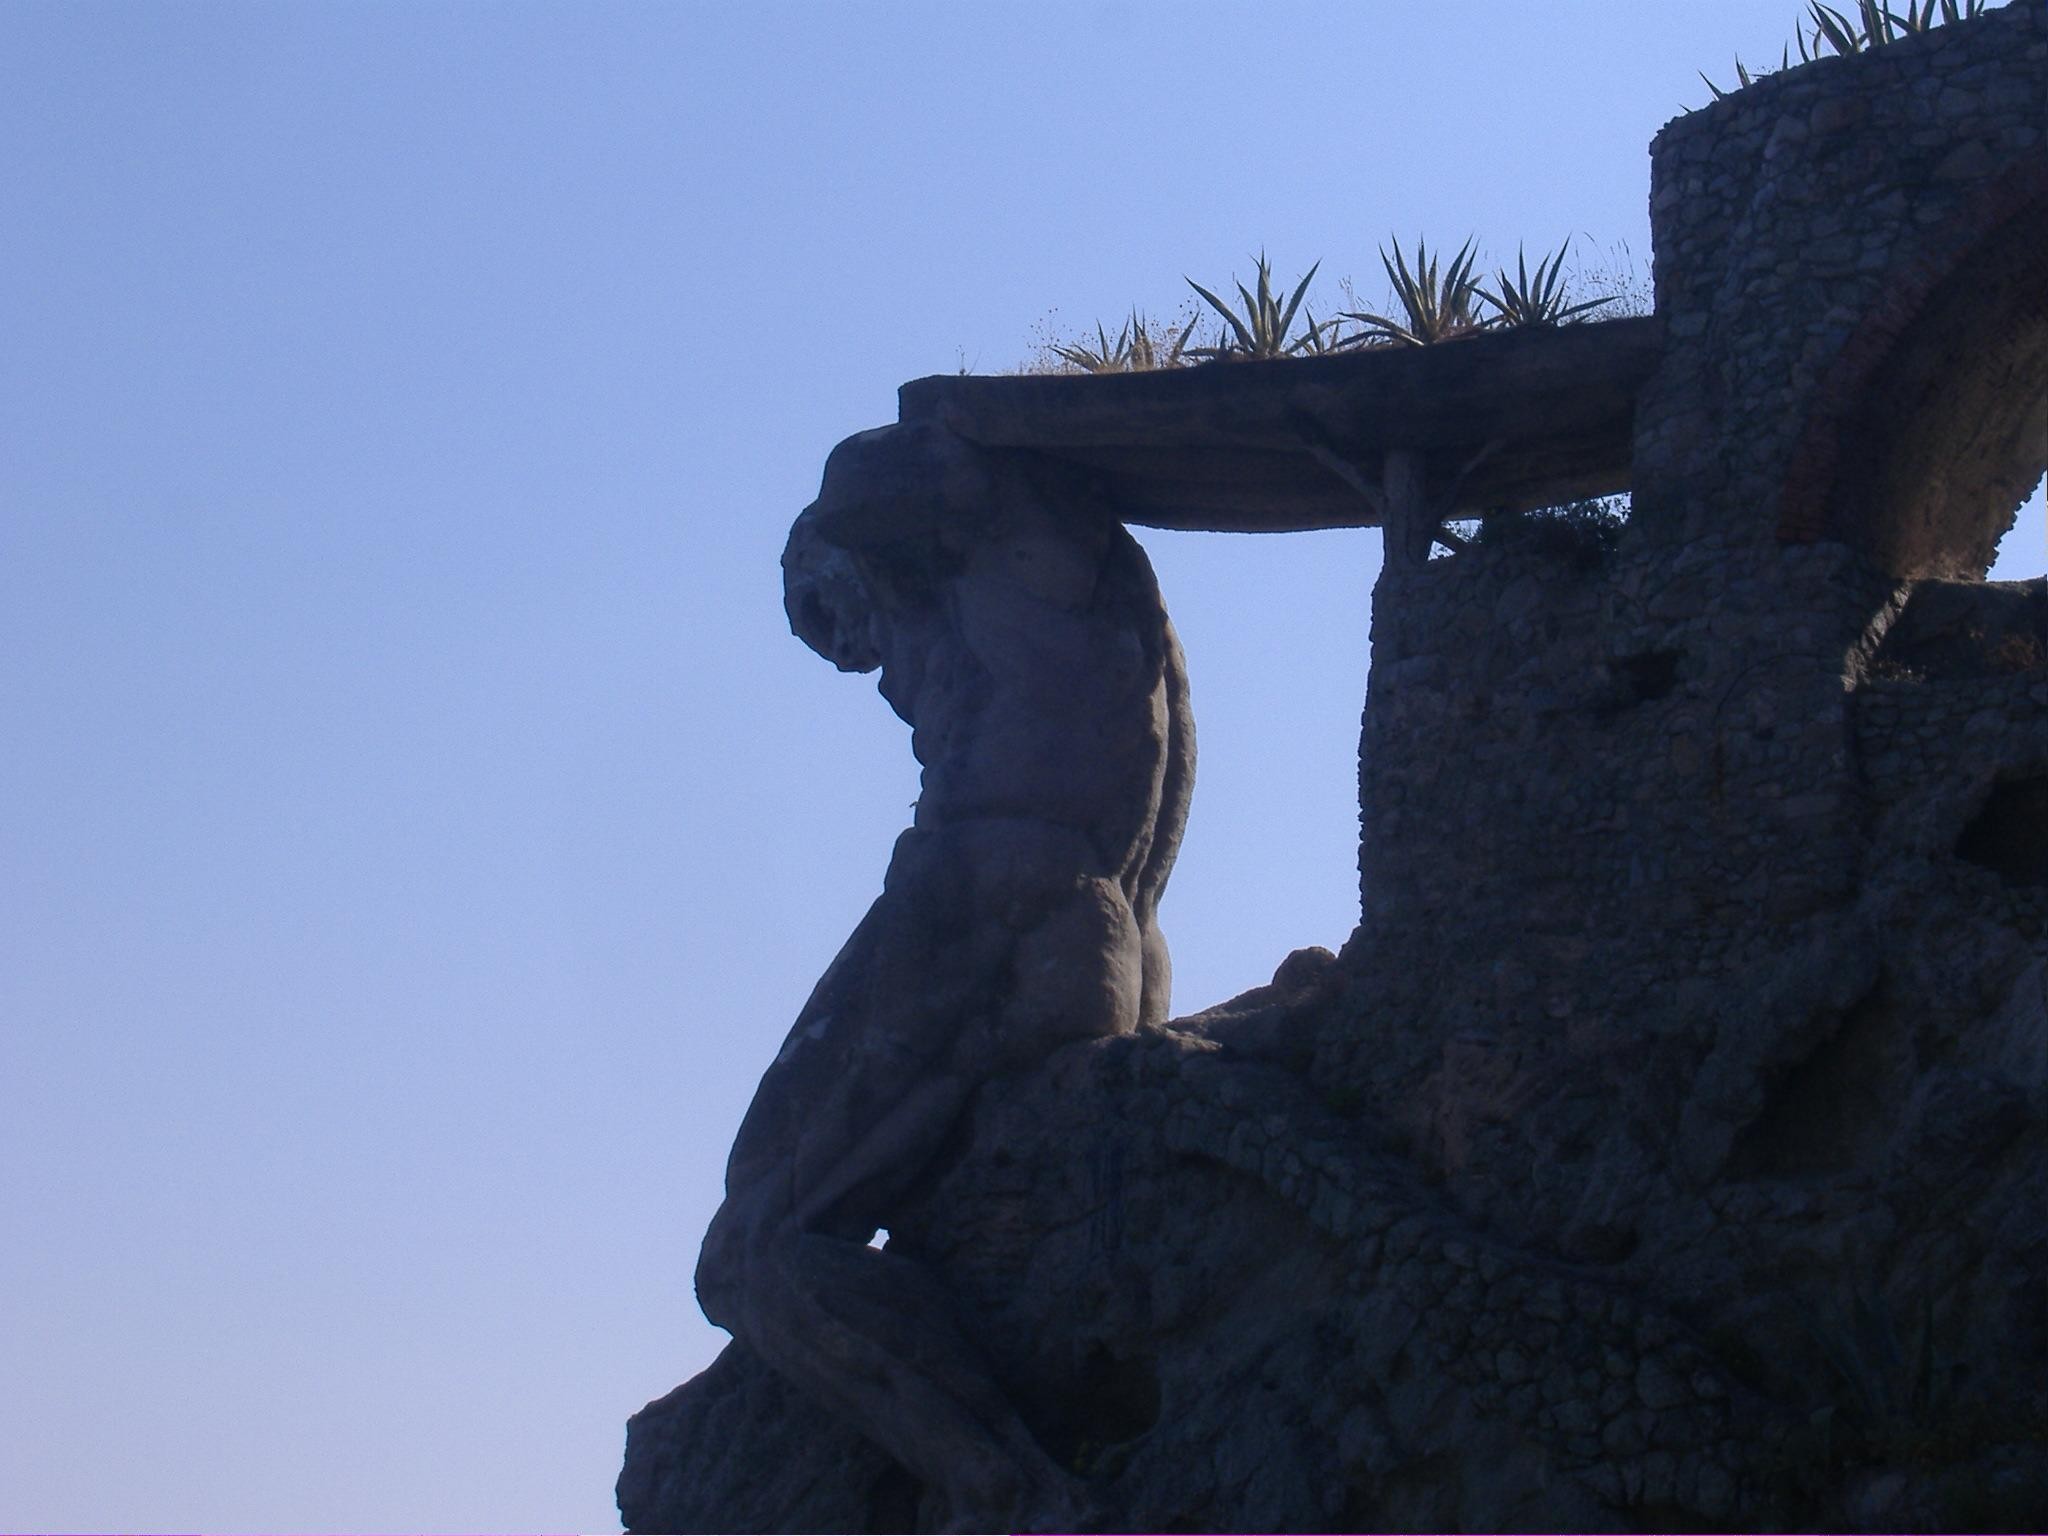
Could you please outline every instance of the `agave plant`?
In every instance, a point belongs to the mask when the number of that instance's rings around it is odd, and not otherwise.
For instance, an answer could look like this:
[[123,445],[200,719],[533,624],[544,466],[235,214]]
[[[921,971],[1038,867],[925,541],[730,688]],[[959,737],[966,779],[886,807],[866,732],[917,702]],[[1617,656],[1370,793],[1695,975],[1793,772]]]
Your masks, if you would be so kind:
[[[1737,55],[1734,64],[1738,84],[1736,89],[1744,89],[1753,84],[1756,79],[1763,78],[1762,74],[1752,74]],[[1700,72],[1702,79],[1716,100],[1726,99],[1732,92],[1722,90],[1704,72]],[[1781,53],[1780,69],[1788,68],[1790,64],[1789,44]],[[1802,61],[1809,59],[1803,32],[1798,34]]]
[[1316,322],[1312,312],[1304,310],[1304,318],[1307,329],[1296,345],[1295,352],[1318,356],[1328,355],[1345,349],[1348,339],[1339,336],[1339,321]]
[[1256,293],[1236,284],[1246,313],[1241,317],[1212,292],[1187,278],[1190,287],[1223,318],[1229,327],[1216,346],[1188,349],[1188,355],[1220,360],[1234,357],[1265,359],[1326,350],[1321,327],[1316,326],[1311,315],[1307,334],[1290,339],[1290,331],[1304,295],[1320,264],[1313,265],[1284,307],[1277,300],[1271,286],[1269,262],[1263,252],[1258,256]]
[[1134,372],[1177,367],[1181,365],[1188,340],[1195,326],[1193,320],[1163,350],[1153,337],[1150,323],[1134,309],[1113,344],[1098,321],[1098,344],[1091,349],[1085,342],[1074,344],[1053,344],[1053,352],[1065,362],[1088,373]]
[[1551,257],[1540,258],[1533,279],[1527,269],[1522,249],[1518,246],[1517,274],[1511,279],[1504,268],[1498,270],[1492,291],[1475,283],[1473,292],[1496,310],[1495,324],[1511,327],[1556,325],[1615,301],[1612,295],[1571,304],[1562,283],[1562,262],[1569,249],[1569,239]]
[[[1838,55],[1850,55],[1931,29],[1936,23],[1953,23],[1982,15],[1987,0],[1903,0],[1903,11],[1893,12],[1882,0],[1858,0],[1855,19],[1819,0],[1809,0],[1808,14],[1795,28],[1794,40],[1802,63],[1821,57],[1824,45]],[[1736,58],[1737,90],[1751,85],[1761,75],[1754,75]],[[1702,73],[1702,78],[1717,100],[1730,96]],[[1781,52],[1781,69],[1790,66],[1790,47]]]
[[[1985,0],[1935,0],[1905,0],[1903,14],[1893,12],[1882,0],[1858,0],[1856,20],[1816,0],[1809,0],[1812,52],[1817,57],[1823,41],[1843,56],[1889,43],[1903,36],[1924,32],[1936,24],[1937,15],[1944,24],[1981,16]],[[1802,59],[1808,55],[1803,36],[1801,44]]]
[[1439,278],[1437,261],[1429,256],[1425,242],[1418,236],[1416,262],[1412,274],[1396,237],[1391,260],[1383,247],[1379,253],[1405,318],[1398,320],[1372,312],[1346,312],[1343,317],[1358,322],[1364,329],[1354,342],[1379,341],[1418,346],[1436,343],[1484,328],[1485,323],[1472,313],[1473,298],[1481,296],[1472,275],[1473,241],[1469,239]]
[[1051,350],[1064,362],[1087,373],[1110,373],[1124,371],[1128,368],[1131,356],[1130,326],[1128,321],[1113,344],[1098,320],[1098,345],[1092,349],[1084,342],[1068,344],[1055,343]]
[[1192,317],[1162,352],[1154,340],[1148,322],[1134,312],[1133,316],[1131,370],[1136,371],[1177,368],[1183,365],[1187,352],[1187,344],[1198,321]]

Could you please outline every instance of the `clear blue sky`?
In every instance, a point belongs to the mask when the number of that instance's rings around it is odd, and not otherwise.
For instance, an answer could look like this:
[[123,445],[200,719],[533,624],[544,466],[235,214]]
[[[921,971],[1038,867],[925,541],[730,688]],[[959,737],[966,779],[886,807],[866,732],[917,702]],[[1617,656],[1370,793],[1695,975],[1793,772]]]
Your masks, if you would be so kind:
[[[1375,246],[1394,231],[1511,254],[1585,232],[1588,257],[1625,242],[1647,275],[1647,141],[1663,121],[1789,37],[1793,1],[1402,4],[118,5],[10,1],[0,18],[0,1066],[0,1528],[287,1530],[607,1529],[625,1416],[708,1362],[722,1341],[697,1315],[688,1280],[736,1121],[797,1006],[871,897],[917,785],[906,734],[864,680],[839,676],[785,633],[775,557],[836,439],[893,418],[897,383],[930,372],[1016,366],[1050,310],[1067,330],[1244,276],[1262,246],[1284,280],[1322,259],[1324,313],[1345,273],[1379,299]],[[1341,943],[1354,921],[1355,748],[1377,537],[1343,533],[1264,540],[1145,535],[1189,648],[1203,751],[1192,832],[1164,914],[1187,1012],[1261,981],[1292,946]],[[2028,511],[2006,574],[2043,568],[2039,502]]]

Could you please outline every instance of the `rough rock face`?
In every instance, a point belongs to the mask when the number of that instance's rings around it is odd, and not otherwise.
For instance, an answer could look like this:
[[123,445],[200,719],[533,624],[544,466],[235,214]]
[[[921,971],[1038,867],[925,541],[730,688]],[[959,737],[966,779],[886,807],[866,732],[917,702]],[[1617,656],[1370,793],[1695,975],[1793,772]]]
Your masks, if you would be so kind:
[[[1165,1029],[1070,1048],[1042,1071],[985,1093],[960,1158],[889,1240],[943,1275],[976,1318],[1021,1413],[1050,1452],[1088,1478],[1121,1529],[1446,1529],[2027,1526],[2048,1510],[2048,1207],[2048,954],[1992,934],[2001,965],[1942,1026],[1916,1008],[1912,972],[1833,934],[1785,957],[1852,980],[1813,983],[1812,1045],[1748,1122],[1734,1169],[1700,1186],[1658,1160],[1684,1137],[1643,1125],[1636,1104],[1531,1133],[1562,1144],[1588,1119],[1608,1136],[1599,1156],[1529,1171],[1507,1198],[1574,1176],[1605,1217],[1539,1241],[1461,1207],[1475,1176],[1398,1132],[1400,1117],[1313,1073],[1306,1041],[1320,1025],[1360,1027],[1358,981],[1327,955],[1296,958],[1288,984]],[[630,1529],[924,1529],[935,1512],[910,1478],[845,1426],[795,1397],[737,1344],[709,1372],[636,1417],[620,1501]],[[1515,1126],[1497,1066],[1459,1111],[1478,1128]],[[1924,962],[1955,965],[1986,932],[1952,902],[1918,922],[1963,929]],[[1892,970],[1885,1013],[1847,993]],[[1919,1051],[1956,1064],[1924,1071],[1892,1058]]]
[[[1389,562],[1374,601],[1373,669],[1361,748],[1363,921],[1342,954],[1298,951],[1265,987],[1206,1013],[1067,1044],[973,1090],[945,1152],[897,1192],[887,1248],[944,1288],[1017,1418],[1111,1529],[2016,1529],[2048,1522],[2048,582],[1984,584],[1985,555],[2048,460],[2048,440],[2022,430],[2048,397],[2048,312],[2013,272],[2039,272],[2048,187],[2039,164],[2048,28],[2039,5],[2017,5],[1871,56],[1772,79],[1670,129],[1657,147],[1658,285],[1667,352],[1638,409],[1635,515],[1617,540],[1565,519],[1501,519],[1452,558]],[[738,1343],[709,1370],[633,1418],[618,1498],[629,1530],[934,1530],[956,1509],[878,1447],[885,1427],[835,1414]],[[1847,263],[1882,312],[1782,325],[1808,259]],[[1932,409],[1885,447],[1906,397],[1976,398],[1993,383],[2014,396],[1979,433]],[[1898,155],[1867,154],[1836,134],[1867,121],[1896,127]],[[1998,344],[1931,349],[1928,318]]]

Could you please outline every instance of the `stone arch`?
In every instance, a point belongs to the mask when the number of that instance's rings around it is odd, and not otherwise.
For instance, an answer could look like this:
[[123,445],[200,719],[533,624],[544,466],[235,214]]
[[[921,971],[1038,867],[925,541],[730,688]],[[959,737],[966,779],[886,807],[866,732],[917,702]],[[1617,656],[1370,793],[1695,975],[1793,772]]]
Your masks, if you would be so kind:
[[1788,472],[1781,501],[1780,537],[1792,541],[1834,539],[1859,547],[1895,576],[1981,579],[2022,501],[2048,467],[2048,168],[2036,162],[1995,182],[1970,216],[1957,221],[1887,285],[1824,377]]

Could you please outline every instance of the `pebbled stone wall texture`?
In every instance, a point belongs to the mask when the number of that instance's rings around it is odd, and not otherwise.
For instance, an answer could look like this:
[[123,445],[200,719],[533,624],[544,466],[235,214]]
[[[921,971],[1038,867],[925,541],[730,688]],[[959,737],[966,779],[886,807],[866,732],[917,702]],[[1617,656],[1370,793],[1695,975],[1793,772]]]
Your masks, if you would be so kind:
[[[2048,6],[2021,0],[1960,26],[1939,27],[1855,57],[1829,57],[1776,74],[1668,125],[1653,142],[1651,204],[1657,313],[1665,320],[1666,361],[1639,405],[1635,493],[1639,513],[1690,533],[1731,527],[1801,539],[1832,536],[1877,547],[1898,574],[1956,575],[1924,541],[1867,525],[1875,508],[1833,506],[1830,485],[1857,455],[1895,447],[1857,435],[1873,375],[1948,284],[1963,289],[1962,309],[1939,324],[1945,345],[1981,354],[1945,382],[1961,413],[1943,426],[2001,412],[1995,385],[2013,347],[2039,365],[2038,327],[2048,307],[2042,216],[2048,193]],[[2015,461],[1975,465],[2011,509],[2034,483],[2022,461],[2038,453],[2043,419],[2037,402],[2019,402],[1993,457]],[[1967,431],[1947,432],[1946,455],[1985,457],[1987,445]],[[1991,519],[1990,544],[2010,518],[1958,507],[1957,518]],[[1989,560],[1982,526],[1966,553]]]
[[[1319,1038],[1317,1072],[1386,1100],[1499,1218],[1554,1232],[1607,1219],[1572,1209],[1571,1178],[1532,1202],[1523,1184],[1557,1178],[1557,1156],[1500,1128],[1560,1084],[1540,1119],[1554,1129],[1612,1108],[1600,1089],[1686,1125],[1690,1145],[1658,1156],[1708,1174],[1732,1121],[1798,1051],[1755,1044],[1743,1069],[1694,994],[1757,991],[1806,936],[1869,900],[1873,875],[1909,847],[1952,862],[1975,817],[2015,824],[2035,812],[2044,649],[2039,590],[1986,588],[1976,581],[2048,457],[2048,6],[2019,4],[1862,55],[1794,68],[1669,125],[1652,146],[1657,295],[1666,356],[1639,404],[1633,518],[1615,541],[1528,519],[1455,556],[1385,572],[1375,596],[1372,670],[1360,748],[1362,925],[1347,951],[1361,1013],[1409,1021],[1391,1038],[1333,1019]],[[1815,962],[1782,976],[1786,1007],[1824,1007],[1827,966]],[[1674,1091],[1708,1070],[1714,1093]]]

